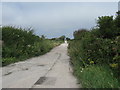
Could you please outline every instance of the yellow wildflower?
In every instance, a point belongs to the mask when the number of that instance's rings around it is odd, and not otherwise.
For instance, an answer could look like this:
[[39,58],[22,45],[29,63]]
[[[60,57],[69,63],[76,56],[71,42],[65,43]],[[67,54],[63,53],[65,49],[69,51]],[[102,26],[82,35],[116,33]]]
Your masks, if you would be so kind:
[[90,64],[94,64],[94,61],[90,61]]
[[114,63],[109,65],[113,68],[119,67],[118,66],[118,64],[117,64]]

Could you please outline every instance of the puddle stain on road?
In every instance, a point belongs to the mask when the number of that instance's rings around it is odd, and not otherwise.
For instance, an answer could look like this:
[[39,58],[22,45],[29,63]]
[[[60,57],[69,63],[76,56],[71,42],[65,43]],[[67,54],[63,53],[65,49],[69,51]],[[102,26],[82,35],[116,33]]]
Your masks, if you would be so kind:
[[12,74],[12,72],[9,72],[5,74],[3,75],[6,76]]
[[42,64],[40,65],[36,65],[38,66],[42,66],[42,67],[46,65]]
[[46,77],[40,77],[40,78],[35,84],[35,85],[39,85],[43,83],[46,79]]
[[33,85],[43,85],[41,84],[48,85],[54,85],[56,81],[56,78],[54,77],[40,77],[40,79]]

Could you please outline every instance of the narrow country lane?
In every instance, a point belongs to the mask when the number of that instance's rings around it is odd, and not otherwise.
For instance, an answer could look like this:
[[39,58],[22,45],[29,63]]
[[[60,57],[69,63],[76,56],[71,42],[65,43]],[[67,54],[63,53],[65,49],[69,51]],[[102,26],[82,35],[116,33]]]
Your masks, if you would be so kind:
[[76,78],[74,77],[72,73],[72,69],[69,63],[70,58],[69,57],[67,54],[67,48],[68,44],[66,43],[65,43],[58,46],[53,49],[48,53],[44,55],[37,57],[32,58],[25,61],[15,63],[2,68],[2,87],[5,88],[79,88],[80,86],[77,82]]

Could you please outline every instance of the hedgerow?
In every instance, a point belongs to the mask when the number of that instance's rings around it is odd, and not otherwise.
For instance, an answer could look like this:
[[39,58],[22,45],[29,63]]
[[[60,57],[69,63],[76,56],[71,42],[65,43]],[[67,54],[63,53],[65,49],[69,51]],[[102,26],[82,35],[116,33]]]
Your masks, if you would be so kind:
[[[118,14],[114,20],[113,17],[114,16],[103,16],[98,18],[97,23],[97,28],[95,28],[91,30],[87,31],[82,29],[79,30],[74,32],[74,40],[69,43],[69,48],[68,46],[69,52],[69,54],[71,58],[71,62],[72,62],[75,68],[82,67],[82,68],[86,68],[92,66],[107,66],[111,69],[114,77],[120,82],[119,79],[120,81],[120,20],[117,19],[120,19],[120,14]],[[75,69],[75,72],[80,72],[79,69]],[[82,74],[78,73],[77,76],[81,75]],[[88,83],[90,83],[89,80]],[[95,73],[94,71],[93,73]],[[115,84],[114,82],[113,84]],[[118,87],[120,87],[119,85]],[[93,86],[94,88],[94,85]]]
[[27,59],[28,58],[41,55],[49,51],[54,47],[57,45],[58,45],[62,42],[57,42],[54,40],[44,39],[46,38],[40,37],[35,35],[32,29],[28,29],[27,31],[27,29],[17,28],[10,26],[6,26],[2,27],[2,66],[8,65],[8,64],[23,60]]

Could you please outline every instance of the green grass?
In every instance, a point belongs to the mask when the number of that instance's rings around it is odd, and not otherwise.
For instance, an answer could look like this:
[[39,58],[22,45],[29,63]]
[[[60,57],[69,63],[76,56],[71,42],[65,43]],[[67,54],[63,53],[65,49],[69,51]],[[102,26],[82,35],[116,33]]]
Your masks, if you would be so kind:
[[85,68],[83,68],[78,65],[77,64],[74,68],[74,73],[77,77],[79,81],[82,85],[83,88],[120,88],[120,84],[116,78],[114,77],[112,72],[108,67],[104,65],[105,66],[96,66],[98,65],[91,66],[91,65]]

